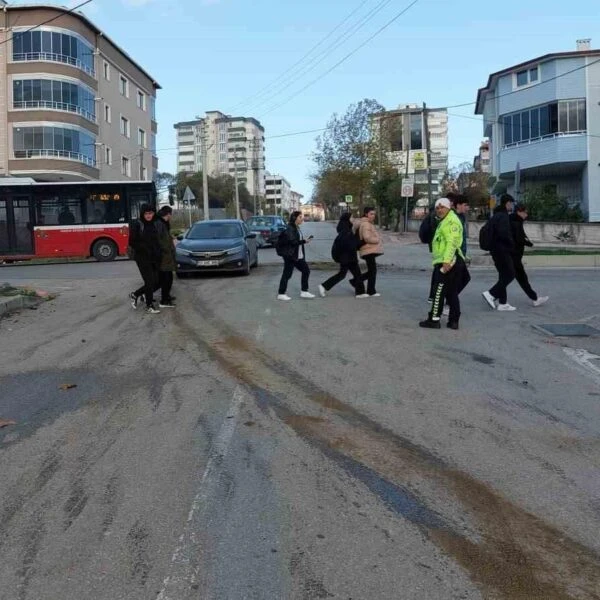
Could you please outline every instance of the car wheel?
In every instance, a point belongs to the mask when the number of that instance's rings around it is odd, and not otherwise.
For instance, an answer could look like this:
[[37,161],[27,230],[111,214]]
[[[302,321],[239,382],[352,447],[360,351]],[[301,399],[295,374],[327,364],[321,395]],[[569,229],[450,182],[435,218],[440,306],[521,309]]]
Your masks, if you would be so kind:
[[95,242],[92,247],[92,254],[97,261],[104,262],[111,261],[115,259],[118,253],[118,249],[115,243],[108,239],[100,239]]
[[258,267],[259,261],[258,250],[256,253],[256,257],[254,263],[252,265],[253,269],[254,268]]
[[247,251],[246,257],[243,268],[242,267],[241,274],[245,276],[251,275],[250,274],[251,270],[250,257],[249,251]]

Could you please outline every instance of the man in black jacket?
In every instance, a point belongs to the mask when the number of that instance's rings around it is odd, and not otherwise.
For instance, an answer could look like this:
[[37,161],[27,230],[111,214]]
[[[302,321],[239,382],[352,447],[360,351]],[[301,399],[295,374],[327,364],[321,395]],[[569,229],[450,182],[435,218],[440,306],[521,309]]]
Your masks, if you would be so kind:
[[500,204],[496,208],[490,223],[492,234],[492,243],[491,254],[499,276],[498,282],[488,291],[484,291],[482,295],[491,308],[500,311],[513,311],[517,308],[507,303],[507,287],[515,279],[515,270],[512,255],[514,248],[514,242],[510,225],[509,214],[513,210],[514,198],[508,194],[503,194],[500,199]]
[[170,230],[170,221],[172,217],[173,209],[169,206],[164,206],[158,211],[155,223],[158,233],[158,237],[161,250],[161,260],[159,270],[159,279],[156,288],[161,290],[161,299],[159,303],[159,308],[175,308],[174,297],[170,295],[173,283],[173,272],[177,269],[176,258],[176,254]]
[[155,216],[154,208],[147,203],[140,206],[140,216],[138,220],[132,222],[129,228],[129,245],[133,250],[134,258],[144,282],[143,286],[130,294],[131,306],[135,309],[140,298],[144,296],[146,304],[146,312],[150,314],[157,314],[161,312],[153,307],[153,293],[156,288],[159,280],[159,270],[161,259],[161,251],[158,233],[154,220]]
[[512,256],[515,273],[515,278],[525,293],[532,301],[534,307],[540,306],[546,303],[550,297],[547,296],[538,296],[536,292],[532,289],[530,284],[522,262],[525,246],[532,247],[533,245],[527,236],[524,230],[524,222],[528,216],[527,206],[521,204],[515,207],[515,212],[509,216],[514,245]]

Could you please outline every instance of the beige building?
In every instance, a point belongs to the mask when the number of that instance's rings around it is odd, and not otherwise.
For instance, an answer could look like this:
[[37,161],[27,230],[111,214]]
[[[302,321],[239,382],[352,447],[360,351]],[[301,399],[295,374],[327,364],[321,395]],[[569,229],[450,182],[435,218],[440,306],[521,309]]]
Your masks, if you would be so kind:
[[157,123],[155,113],[156,91],[161,88],[153,78],[83,14],[48,5],[7,5],[0,14],[0,176],[28,176],[40,181],[107,180],[151,180],[158,167],[156,144]]
[[490,146],[489,141],[481,141],[481,144],[479,150],[479,154],[474,157],[473,167],[475,172],[490,173],[491,168],[490,163]]
[[281,175],[265,173],[265,212],[275,214],[281,215],[284,211],[291,212],[291,187],[288,181]]
[[178,156],[177,172],[192,173],[202,171],[202,148],[203,136],[206,141],[207,171],[209,175],[214,176],[225,174],[235,176],[237,168],[238,181],[245,184],[251,195],[263,196],[265,192],[264,181],[265,173],[264,166],[265,162],[264,129],[258,120],[253,118],[228,116],[219,111],[208,111],[205,117],[190,121],[176,123]]
[[291,211],[299,210],[303,196],[303,195],[297,192],[292,190],[290,193],[290,197]]

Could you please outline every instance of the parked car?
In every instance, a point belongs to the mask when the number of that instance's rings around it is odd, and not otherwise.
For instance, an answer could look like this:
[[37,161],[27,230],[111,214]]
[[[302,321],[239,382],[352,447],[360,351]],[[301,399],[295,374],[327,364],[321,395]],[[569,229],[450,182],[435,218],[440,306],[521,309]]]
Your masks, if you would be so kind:
[[257,233],[258,245],[262,247],[269,245],[275,245],[281,231],[286,229],[287,226],[285,222],[280,216],[274,215],[269,215],[265,216],[256,216],[249,218],[246,222],[250,230]]
[[236,271],[248,275],[251,268],[258,266],[257,234],[250,231],[248,227],[243,221],[234,219],[203,221],[194,224],[185,234],[178,237],[178,242],[176,246],[177,270],[178,278],[190,272],[224,271]]

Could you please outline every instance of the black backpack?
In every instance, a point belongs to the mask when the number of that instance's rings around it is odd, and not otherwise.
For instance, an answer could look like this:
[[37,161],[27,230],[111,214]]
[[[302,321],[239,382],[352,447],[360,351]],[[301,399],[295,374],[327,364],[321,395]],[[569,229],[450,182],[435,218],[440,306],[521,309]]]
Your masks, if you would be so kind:
[[493,243],[493,227],[490,219],[480,228],[479,234],[479,245],[481,250],[487,251],[491,251]]
[[419,230],[419,238],[422,243],[427,244],[431,244],[433,240],[437,223],[435,222],[435,218],[429,213],[422,221]]
[[283,257],[286,255],[287,241],[288,243],[287,236],[287,230],[282,230],[279,235],[275,246],[276,254],[281,257]]
[[335,239],[332,245],[331,252],[331,256],[333,261],[337,263],[340,263],[340,235],[338,235]]

